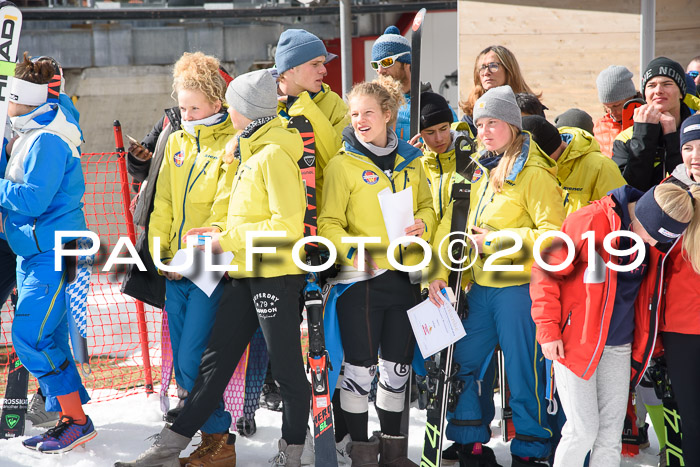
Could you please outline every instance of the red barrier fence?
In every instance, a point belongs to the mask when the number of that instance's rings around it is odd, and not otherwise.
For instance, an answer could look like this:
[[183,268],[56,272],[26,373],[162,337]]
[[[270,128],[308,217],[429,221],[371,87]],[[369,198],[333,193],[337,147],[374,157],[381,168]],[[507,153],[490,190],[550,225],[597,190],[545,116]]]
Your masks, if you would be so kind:
[[[134,245],[136,234],[129,209],[131,194],[122,144],[122,151],[106,153],[82,153],[82,161],[86,184],[86,192],[83,200],[88,228],[99,235],[101,246],[96,256],[88,301],[88,318],[89,374],[83,376],[83,380],[94,401],[111,400],[144,391],[153,393],[153,385],[160,383],[161,339],[161,311],[121,294],[120,285],[125,269],[125,265],[117,265],[106,272],[101,271],[119,237],[128,237]],[[0,393],[4,393],[9,355],[12,351],[11,324],[13,314],[9,299],[0,312]],[[31,381],[30,395],[36,387],[36,381]]]

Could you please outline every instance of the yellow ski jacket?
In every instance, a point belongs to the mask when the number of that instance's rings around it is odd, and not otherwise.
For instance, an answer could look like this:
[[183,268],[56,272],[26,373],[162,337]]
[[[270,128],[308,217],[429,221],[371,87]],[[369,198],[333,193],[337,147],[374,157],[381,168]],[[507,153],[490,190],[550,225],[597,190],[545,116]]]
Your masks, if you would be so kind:
[[290,108],[287,108],[286,103],[280,102],[278,106],[278,114],[283,117],[287,126],[290,117],[303,115],[308,119],[314,130],[316,157],[316,201],[319,208],[322,204],[322,192],[324,184],[324,174],[325,168],[329,161],[342,146],[342,131],[349,123],[348,109],[346,104],[340,96],[331,90],[327,84],[323,84],[322,90],[312,96],[307,91],[303,92],[295,99]]
[[424,170],[426,174],[433,199],[433,205],[438,221],[444,216],[451,199],[452,186],[454,182],[454,175],[456,168],[456,162],[454,146],[454,141],[461,133],[474,138],[467,122],[454,122],[451,126],[453,133],[453,145],[446,153],[438,154],[428,149],[424,149],[421,161]]
[[582,207],[588,205],[590,201],[601,199],[610,191],[626,184],[618,167],[612,160],[601,153],[599,144],[593,136],[581,129],[572,127],[561,127],[559,131],[563,141],[569,144],[557,161],[557,178],[565,192],[564,204],[567,216]]
[[[381,237],[381,242],[377,244],[368,244],[366,248],[380,269],[394,269],[387,260],[388,236],[378,198],[378,193],[386,188],[396,192],[412,187],[414,217],[422,219],[426,226],[422,239],[429,243],[436,225],[431,196],[427,181],[420,162],[421,151],[403,141],[399,141],[391,179],[383,172],[366,156],[346,142],[343,147],[327,166],[326,171],[327,182],[325,199],[318,218],[319,235],[331,241],[338,251],[338,264],[352,266],[358,245],[340,242],[342,237]],[[401,264],[411,266],[420,263],[423,258],[423,249],[418,245],[412,243],[407,247],[400,246],[395,249],[394,259]]]
[[157,182],[153,210],[149,224],[149,240],[150,252],[155,252],[153,238],[160,238],[160,261],[165,262],[171,260],[178,250],[185,247],[185,241],[183,237],[189,229],[204,226],[211,226],[226,219],[232,183],[238,164],[226,164],[223,160],[226,142],[236,133],[228,114],[223,122],[210,126],[199,125],[195,127],[196,137],[182,130],[178,130],[169,136]]
[[[533,246],[538,237],[545,232],[560,229],[565,217],[562,191],[556,178],[556,163],[535,144],[531,143],[530,133],[524,132],[526,137],[522,150],[505,182],[501,193],[495,193],[491,186],[488,172],[478,170],[474,176],[470,205],[468,232],[474,226],[495,231],[508,231],[522,240],[521,248],[513,248],[513,241],[507,237],[500,236],[489,242],[485,242],[483,252],[475,258],[474,246],[469,247],[467,264],[475,260],[468,275],[465,271],[463,284],[471,280],[483,286],[504,287],[529,283],[531,266],[533,262]],[[433,244],[438,248],[443,238],[450,234],[453,202],[437,229]],[[432,262],[435,266],[432,278],[447,281],[450,271],[435,257]],[[498,266],[523,266],[523,271],[494,271]],[[447,247],[448,241],[444,241],[440,252],[441,256],[448,264]],[[552,242],[548,241],[543,244],[543,249]]]
[[[292,261],[292,246],[303,237],[306,205],[306,193],[298,163],[303,151],[303,142],[297,130],[284,128],[284,122],[279,118],[275,118],[261,127],[248,138],[240,138],[239,143],[242,161],[233,183],[225,230],[219,239],[222,250],[234,252],[234,258],[231,264],[238,267],[238,272],[228,272],[231,278],[258,277],[272,277],[305,273]],[[257,247],[276,247],[276,253],[257,253],[252,256],[251,272],[246,270],[246,232],[264,233],[269,232],[284,232],[284,238],[259,238],[251,243]],[[305,260],[303,247],[300,253],[300,260]]]

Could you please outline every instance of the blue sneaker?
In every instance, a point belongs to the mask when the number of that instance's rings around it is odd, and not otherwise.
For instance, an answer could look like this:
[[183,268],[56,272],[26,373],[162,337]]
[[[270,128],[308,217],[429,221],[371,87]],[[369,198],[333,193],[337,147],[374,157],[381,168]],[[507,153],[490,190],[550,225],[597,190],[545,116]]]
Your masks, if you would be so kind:
[[22,442],[26,447],[37,450],[43,453],[56,454],[68,451],[79,445],[83,444],[92,439],[97,435],[91,420],[88,416],[86,423],[82,425],[75,423],[71,417],[63,416],[60,422],[57,426],[50,429],[42,435],[31,438]]

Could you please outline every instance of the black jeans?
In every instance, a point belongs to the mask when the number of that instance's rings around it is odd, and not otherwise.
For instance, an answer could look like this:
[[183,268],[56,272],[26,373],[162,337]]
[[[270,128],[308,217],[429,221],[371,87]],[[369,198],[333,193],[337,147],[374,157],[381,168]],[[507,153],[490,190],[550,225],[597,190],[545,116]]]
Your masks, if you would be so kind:
[[216,408],[229,381],[254,332],[261,326],[265,338],[274,378],[279,383],[283,404],[282,438],[289,444],[304,444],[309,413],[310,391],[303,364],[299,327],[299,297],[305,282],[303,274],[269,278],[250,278],[230,280],[225,284],[209,343],[202,356],[197,379],[184,407],[171,429],[184,436],[192,437]]
[[683,440],[682,446],[685,466],[700,466],[700,406],[700,398],[698,394],[700,387],[700,335],[674,333],[670,332],[663,332],[662,336],[665,352],[666,365],[681,418],[681,425]]

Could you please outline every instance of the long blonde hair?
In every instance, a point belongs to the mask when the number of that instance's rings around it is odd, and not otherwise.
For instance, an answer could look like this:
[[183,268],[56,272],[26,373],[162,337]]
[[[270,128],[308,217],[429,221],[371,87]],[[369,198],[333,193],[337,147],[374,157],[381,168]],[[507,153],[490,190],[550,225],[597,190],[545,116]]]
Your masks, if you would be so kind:
[[692,186],[689,191],[672,183],[663,183],[655,188],[654,193],[654,197],[661,208],[668,216],[679,222],[691,222],[682,236],[682,246],[684,258],[690,262],[695,272],[700,275],[700,186]]
[[474,85],[466,99],[459,103],[460,107],[465,114],[471,116],[476,102],[486,91],[482,86],[479,71],[479,62],[482,57],[491,51],[496,54],[505,70],[506,76],[505,84],[509,85],[512,89],[514,94],[523,93],[527,93],[535,95],[538,99],[542,99],[542,93],[537,94],[531,90],[525,81],[516,58],[510,50],[503,46],[495,45],[486,48],[480,52],[475,61],[473,73],[473,79]]
[[173,70],[173,97],[176,98],[176,94],[182,90],[197,90],[203,93],[209,102],[214,103],[218,101],[223,104],[225,98],[226,84],[219,71],[220,63],[218,59],[212,56],[199,52],[190,53],[185,52],[182,56],[175,64]]
[[388,127],[393,127],[397,119],[399,109],[405,101],[400,82],[388,76],[381,75],[372,81],[359,83],[353,86],[352,90],[348,93],[346,98],[348,102],[353,98],[359,96],[371,96],[375,98],[379,105],[382,112],[390,111],[390,119],[388,123]]
[[[508,125],[511,131],[511,142],[506,148],[501,159],[496,167],[492,169],[489,176],[493,189],[495,193],[500,193],[507,177],[510,173],[518,156],[521,154],[523,145],[525,141],[525,136],[518,128],[511,124]],[[478,144],[482,144],[480,140]]]

